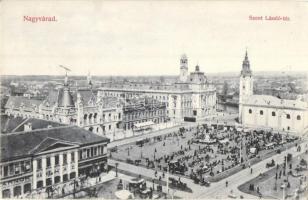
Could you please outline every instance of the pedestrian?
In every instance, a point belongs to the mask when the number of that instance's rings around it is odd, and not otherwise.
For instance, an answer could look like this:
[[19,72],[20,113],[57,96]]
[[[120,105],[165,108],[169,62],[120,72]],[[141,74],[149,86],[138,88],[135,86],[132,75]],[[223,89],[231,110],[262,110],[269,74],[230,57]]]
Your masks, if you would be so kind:
[[226,181],[226,187],[228,187],[228,181]]
[[251,167],[251,175],[253,173],[253,169]]

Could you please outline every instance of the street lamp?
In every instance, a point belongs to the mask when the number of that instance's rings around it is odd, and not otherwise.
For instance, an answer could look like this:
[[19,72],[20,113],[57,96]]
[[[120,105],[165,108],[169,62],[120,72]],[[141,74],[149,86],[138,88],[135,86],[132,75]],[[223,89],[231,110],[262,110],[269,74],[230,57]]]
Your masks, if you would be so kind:
[[167,172],[166,176],[167,180],[167,196],[169,193],[169,163],[167,163]]
[[118,177],[118,167],[119,163],[115,163],[116,171],[116,177]]
[[281,199],[285,200],[285,187],[286,187],[284,183],[283,185],[281,185],[282,190],[283,188],[283,198]]

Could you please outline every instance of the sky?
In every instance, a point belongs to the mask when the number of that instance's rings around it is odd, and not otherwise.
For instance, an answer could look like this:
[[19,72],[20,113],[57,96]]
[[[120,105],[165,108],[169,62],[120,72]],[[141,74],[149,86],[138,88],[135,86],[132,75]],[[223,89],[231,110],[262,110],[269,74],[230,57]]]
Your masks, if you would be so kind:
[[[56,1],[2,0],[0,4],[0,16],[1,20],[0,33],[0,73],[7,75],[61,75],[65,72],[57,65],[62,65],[71,69],[70,75],[85,75],[90,71],[92,75],[175,75],[179,74],[180,57],[184,52],[188,58],[189,71],[193,71],[196,65],[200,65],[200,70],[206,73],[235,72],[241,70],[241,66],[247,47],[252,71],[300,71],[308,69],[308,2],[272,1],[234,1],[230,2],[224,1],[101,1],[97,0],[81,1],[60,0]],[[35,23],[24,21],[24,16],[36,17],[43,16],[56,16],[57,22],[39,22]],[[264,16],[284,16],[289,17],[290,21],[272,21],[264,20]],[[248,20],[250,16],[263,16],[263,20]]]

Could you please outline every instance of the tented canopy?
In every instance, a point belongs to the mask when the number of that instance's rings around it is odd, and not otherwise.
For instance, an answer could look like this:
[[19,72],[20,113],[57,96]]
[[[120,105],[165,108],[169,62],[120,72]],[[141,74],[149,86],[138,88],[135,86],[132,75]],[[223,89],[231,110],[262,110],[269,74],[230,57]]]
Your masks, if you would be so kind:
[[118,199],[125,200],[133,198],[133,195],[130,191],[126,190],[118,190],[120,191],[116,191],[115,194],[115,195]]

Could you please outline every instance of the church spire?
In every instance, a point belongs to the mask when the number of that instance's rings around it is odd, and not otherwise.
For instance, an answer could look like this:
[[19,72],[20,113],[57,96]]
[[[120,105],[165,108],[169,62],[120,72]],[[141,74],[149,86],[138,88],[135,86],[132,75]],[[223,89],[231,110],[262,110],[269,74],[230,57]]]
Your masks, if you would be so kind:
[[67,70],[65,75],[64,82],[64,86],[68,86],[68,81]]
[[245,56],[242,66],[241,74],[242,76],[249,75],[249,77],[252,73],[251,69],[250,68],[250,61],[249,63],[247,48],[246,49]]

